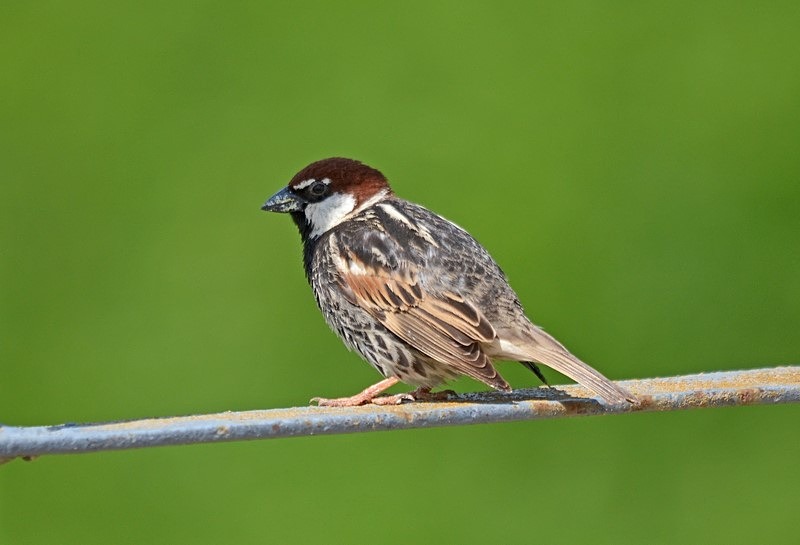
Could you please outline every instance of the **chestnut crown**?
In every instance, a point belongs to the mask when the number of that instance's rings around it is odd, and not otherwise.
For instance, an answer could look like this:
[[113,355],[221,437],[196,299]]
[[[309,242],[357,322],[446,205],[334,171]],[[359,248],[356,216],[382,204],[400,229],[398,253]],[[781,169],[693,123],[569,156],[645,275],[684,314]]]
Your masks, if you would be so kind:
[[[327,187],[328,193],[345,192],[353,194],[359,202],[358,196],[368,198],[382,190],[388,188],[388,182],[385,176],[379,171],[356,160],[338,157],[333,157],[314,162],[304,168],[296,174],[288,184],[289,189],[299,193],[311,188],[317,187],[316,192],[323,193],[316,183],[323,182]],[[310,197],[320,197],[312,191]]]

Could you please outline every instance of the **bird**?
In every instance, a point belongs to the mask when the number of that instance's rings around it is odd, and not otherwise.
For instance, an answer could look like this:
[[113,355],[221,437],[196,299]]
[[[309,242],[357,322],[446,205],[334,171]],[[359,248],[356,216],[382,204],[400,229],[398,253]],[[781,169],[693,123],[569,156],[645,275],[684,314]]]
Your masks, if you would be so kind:
[[[299,230],[302,242],[304,271],[325,321],[351,351],[355,351],[382,375],[383,379],[351,397],[311,399],[320,406],[344,407],[370,404],[385,405],[416,401],[447,399],[451,392],[431,392],[463,374],[504,393],[512,389],[495,367],[495,360],[519,361],[547,384],[537,364],[543,364],[578,382],[610,404],[637,403],[635,396],[573,355],[556,339],[528,319],[519,300],[500,267],[481,244],[463,228],[420,205],[396,196],[382,172],[354,159],[332,157],[313,162],[294,175],[286,186],[270,197],[260,208],[265,211],[289,214]],[[411,393],[380,395],[399,382],[415,387]]]

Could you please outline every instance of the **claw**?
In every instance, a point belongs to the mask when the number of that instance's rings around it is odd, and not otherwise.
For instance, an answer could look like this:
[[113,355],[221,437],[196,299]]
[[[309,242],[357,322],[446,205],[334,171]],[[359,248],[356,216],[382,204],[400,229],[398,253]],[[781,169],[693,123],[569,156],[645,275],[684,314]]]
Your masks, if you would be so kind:
[[383,396],[377,397],[372,399],[371,402],[376,405],[399,405],[406,401],[410,401],[412,402],[416,400],[412,395],[407,393],[388,396]]
[[448,401],[459,396],[454,390],[445,390],[437,392],[430,392],[431,389],[426,387],[419,387],[411,395],[415,401]]

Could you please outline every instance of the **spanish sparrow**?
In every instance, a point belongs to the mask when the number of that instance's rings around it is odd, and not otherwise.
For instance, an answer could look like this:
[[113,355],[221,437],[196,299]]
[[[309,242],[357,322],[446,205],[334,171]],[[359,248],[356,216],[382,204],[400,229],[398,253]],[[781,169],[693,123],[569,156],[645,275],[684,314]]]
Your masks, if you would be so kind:
[[[267,211],[289,213],[298,227],[302,238],[305,273],[326,321],[350,349],[356,351],[386,378],[352,397],[335,399],[315,398],[319,405],[340,406],[399,403],[404,400],[436,398],[430,390],[462,374],[502,391],[512,390],[493,365],[493,359],[519,361],[544,379],[535,363],[544,364],[582,384],[610,403],[635,402],[633,395],[578,359],[550,335],[530,322],[505,276],[488,252],[464,229],[421,206],[395,196],[381,172],[349,158],[329,158],[312,163],[295,175],[286,187],[268,199],[261,209]],[[377,395],[400,381],[418,387],[413,393],[384,396]]]

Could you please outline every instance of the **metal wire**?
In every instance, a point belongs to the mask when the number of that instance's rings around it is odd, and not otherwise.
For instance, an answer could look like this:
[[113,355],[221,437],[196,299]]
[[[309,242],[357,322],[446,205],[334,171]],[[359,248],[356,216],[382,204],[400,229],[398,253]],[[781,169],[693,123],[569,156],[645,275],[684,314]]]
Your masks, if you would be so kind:
[[721,372],[663,378],[624,381],[620,382],[640,399],[639,405],[608,405],[590,397],[586,389],[576,385],[522,390],[509,393],[487,392],[460,395],[446,402],[411,403],[395,406],[368,406],[348,408],[304,407],[147,419],[119,422],[27,427],[0,426],[0,462],[19,457],[27,459],[46,454],[63,454],[187,444],[446,426],[579,416],[621,414],[648,411],[669,411],[694,408],[763,404],[800,403],[800,366]]

